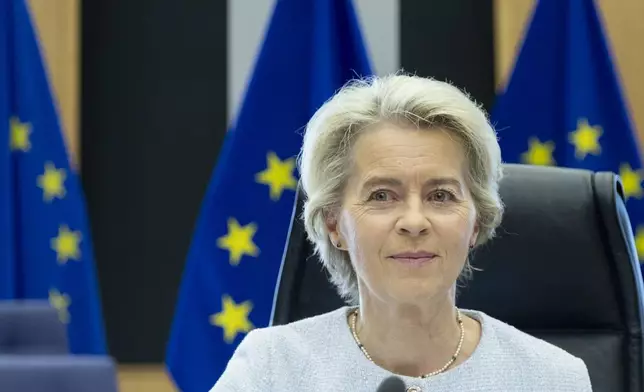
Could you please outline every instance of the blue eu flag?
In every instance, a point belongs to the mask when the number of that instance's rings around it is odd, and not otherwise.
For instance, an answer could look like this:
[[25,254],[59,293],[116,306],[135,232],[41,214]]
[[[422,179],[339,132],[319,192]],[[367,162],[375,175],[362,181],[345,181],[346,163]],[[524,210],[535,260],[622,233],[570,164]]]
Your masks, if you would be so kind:
[[185,392],[202,392],[211,388],[224,370],[237,345],[251,329],[269,325],[273,296],[292,213],[297,182],[295,159],[301,146],[303,128],[316,109],[347,81],[353,78],[370,75],[371,71],[352,3],[348,0],[278,0],[274,9],[271,21],[237,120],[227,134],[220,157],[207,191],[187,259],[166,357],[167,366],[178,387]]
[[537,6],[506,90],[498,99],[491,117],[498,130],[504,161],[539,165],[553,165],[602,171],[612,171],[619,174],[623,183],[627,209],[636,235],[636,244],[640,259],[644,258],[644,194],[642,186],[643,173],[634,131],[624,103],[596,6],[592,0],[540,0]]
[[96,279],[91,240],[79,178],[71,168],[39,47],[25,0],[0,0],[0,141],[0,252],[0,299],[47,299],[58,311],[60,320],[68,326],[70,348],[73,353],[104,354],[106,349],[101,310]]

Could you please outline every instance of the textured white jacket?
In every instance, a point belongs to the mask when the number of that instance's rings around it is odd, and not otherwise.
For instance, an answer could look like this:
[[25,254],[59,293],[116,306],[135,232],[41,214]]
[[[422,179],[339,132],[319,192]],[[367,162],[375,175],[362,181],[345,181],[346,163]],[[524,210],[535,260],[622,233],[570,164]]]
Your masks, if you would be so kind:
[[[332,391],[337,392],[375,392],[382,381],[393,374],[371,362],[364,356],[354,341],[347,323],[347,315],[351,308],[344,307],[332,312],[286,325],[259,329],[250,332],[238,347],[224,373],[210,392]],[[424,379],[402,376],[407,387],[418,387],[409,391],[455,392],[493,391],[513,392],[588,392],[592,390],[588,372],[584,362],[559,348],[522,332],[481,312],[462,310],[466,314],[478,320],[482,326],[482,335],[478,346],[470,358],[460,365],[434,377]]]

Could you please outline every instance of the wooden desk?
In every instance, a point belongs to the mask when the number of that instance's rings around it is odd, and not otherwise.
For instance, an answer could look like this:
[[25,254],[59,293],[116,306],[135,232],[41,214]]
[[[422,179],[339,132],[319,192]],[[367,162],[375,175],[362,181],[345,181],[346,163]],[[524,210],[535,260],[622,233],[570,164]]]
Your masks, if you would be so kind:
[[152,364],[148,365],[119,365],[119,392],[178,392],[165,371],[165,367],[160,364]]

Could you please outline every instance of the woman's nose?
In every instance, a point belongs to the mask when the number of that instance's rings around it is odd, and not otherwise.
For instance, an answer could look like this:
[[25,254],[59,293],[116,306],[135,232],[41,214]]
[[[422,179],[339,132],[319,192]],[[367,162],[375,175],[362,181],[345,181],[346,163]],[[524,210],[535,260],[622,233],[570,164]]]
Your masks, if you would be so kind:
[[402,235],[413,236],[413,237],[427,234],[430,227],[430,223],[423,208],[422,202],[410,202],[406,207],[404,212],[398,220],[396,227],[397,232]]

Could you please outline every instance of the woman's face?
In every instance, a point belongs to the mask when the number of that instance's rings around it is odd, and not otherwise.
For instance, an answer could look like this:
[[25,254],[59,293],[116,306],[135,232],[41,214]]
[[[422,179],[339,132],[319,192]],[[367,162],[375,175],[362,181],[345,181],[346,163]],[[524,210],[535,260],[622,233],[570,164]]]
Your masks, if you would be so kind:
[[339,240],[349,253],[358,277],[361,295],[374,295],[381,300],[408,303],[422,301],[449,293],[462,270],[471,244],[475,242],[477,234],[476,211],[465,181],[467,166],[464,150],[457,140],[441,129],[420,130],[385,124],[360,135],[354,147],[352,171],[346,188],[342,207],[335,222],[330,225],[332,240]]

